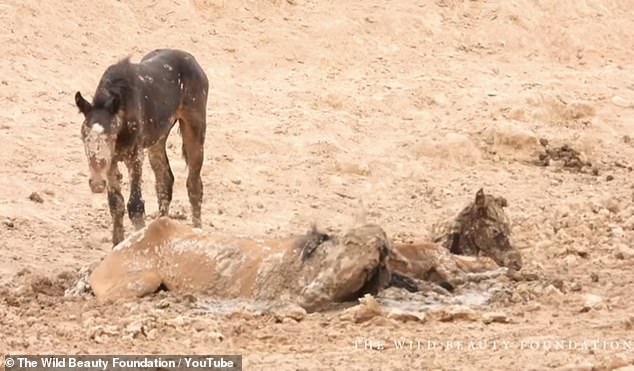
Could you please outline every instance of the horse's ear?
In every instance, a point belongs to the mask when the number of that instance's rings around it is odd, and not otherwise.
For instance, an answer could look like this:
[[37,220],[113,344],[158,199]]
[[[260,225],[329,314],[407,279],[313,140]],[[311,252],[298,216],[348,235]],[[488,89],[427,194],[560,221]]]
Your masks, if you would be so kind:
[[483,207],[485,204],[485,197],[484,192],[482,188],[481,188],[477,191],[475,199],[475,205],[478,207]]
[[120,105],[120,100],[118,96],[116,95],[112,95],[107,101],[105,105],[105,107],[110,113],[114,115],[115,114],[119,111]]
[[475,202],[475,213],[476,217],[480,218],[484,218],[487,214],[487,210],[485,197],[483,189],[482,188],[476,193]]
[[85,100],[79,91],[77,91],[75,95],[75,103],[79,110],[81,114],[87,115],[90,111],[92,109],[92,105],[89,102]]
[[503,208],[508,206],[508,202],[505,197],[500,196],[496,198],[496,202],[497,202],[499,206]]

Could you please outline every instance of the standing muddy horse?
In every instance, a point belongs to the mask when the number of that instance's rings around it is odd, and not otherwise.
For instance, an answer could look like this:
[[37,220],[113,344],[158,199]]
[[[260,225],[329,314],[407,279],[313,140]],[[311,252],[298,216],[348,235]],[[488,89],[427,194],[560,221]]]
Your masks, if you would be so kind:
[[122,177],[117,164],[122,161],[129,171],[130,193],[127,205],[128,215],[136,230],[144,227],[145,207],[141,190],[144,149],[148,149],[149,162],[155,175],[157,197],[160,216],[167,216],[172,198],[174,178],[166,152],[166,140],[171,129],[178,120],[183,143],[182,151],[188,170],[186,185],[192,213],[192,223],[194,227],[201,228],[201,206],[203,198],[203,186],[200,174],[204,157],[204,145],[206,130],[206,110],[208,90],[208,80],[204,71],[191,54],[180,50],[160,49],[149,53],[138,63],[131,63],[128,57],[107,68],[102,77],[91,104],[78,91],[75,96],[75,103],[85,118],[81,128],[81,135],[90,170],[89,185],[92,193],[102,193],[107,190],[108,202],[113,222],[112,241],[115,246],[124,239],[123,218],[126,210],[120,184]]

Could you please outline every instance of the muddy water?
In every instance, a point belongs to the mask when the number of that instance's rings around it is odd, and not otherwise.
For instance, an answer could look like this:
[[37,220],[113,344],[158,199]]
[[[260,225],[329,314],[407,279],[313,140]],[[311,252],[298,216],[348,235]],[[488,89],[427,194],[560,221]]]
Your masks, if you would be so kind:
[[440,294],[435,292],[411,293],[401,289],[395,290],[388,289],[377,297],[377,301],[382,305],[388,309],[395,309],[403,311],[425,311],[451,305],[461,305],[475,308],[489,304],[495,292],[501,289],[501,287],[492,286],[486,288],[484,284],[477,287],[473,287],[462,289],[458,292],[447,295]]
[[[423,291],[415,293],[411,293],[403,289],[389,288],[377,295],[376,300],[386,311],[393,311],[418,313],[443,308],[441,307],[459,305],[476,309],[489,305],[496,292],[504,289],[504,285],[493,280],[474,284],[470,284],[452,293],[445,294],[432,291]],[[247,313],[253,315],[258,315],[285,312],[294,308],[300,308],[297,304],[289,302],[271,301],[260,301],[240,299],[222,300],[211,298],[197,297],[194,307],[194,313],[202,315],[231,315],[237,313]],[[348,303],[342,307],[353,305],[357,303]]]
[[246,313],[250,313],[254,315],[258,315],[268,313],[273,309],[282,305],[278,302],[262,301],[239,299],[221,300],[210,298],[198,298],[193,312],[198,314],[221,315],[229,315],[240,312]]

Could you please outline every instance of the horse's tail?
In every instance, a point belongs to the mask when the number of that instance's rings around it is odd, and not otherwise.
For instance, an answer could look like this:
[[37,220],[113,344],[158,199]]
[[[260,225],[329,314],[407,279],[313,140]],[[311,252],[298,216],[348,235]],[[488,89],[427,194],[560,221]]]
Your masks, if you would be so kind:
[[185,150],[185,146],[183,144],[182,149],[182,155],[186,165],[186,166],[190,165],[188,163],[188,158]]
[[[182,148],[182,156],[185,162],[186,166],[188,166],[188,162],[187,153],[185,147],[185,143],[183,140],[181,150]],[[182,140],[181,124],[181,122],[179,119],[179,124],[177,129],[178,133]]]

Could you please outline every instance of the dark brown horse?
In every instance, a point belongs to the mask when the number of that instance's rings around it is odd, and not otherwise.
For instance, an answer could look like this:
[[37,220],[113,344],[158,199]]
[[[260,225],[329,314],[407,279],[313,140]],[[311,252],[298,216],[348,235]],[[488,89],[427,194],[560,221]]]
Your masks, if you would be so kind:
[[114,246],[124,239],[123,218],[126,211],[120,184],[122,176],[117,165],[122,161],[128,169],[130,185],[130,196],[127,204],[128,216],[137,230],[145,225],[145,207],[141,192],[142,172],[144,149],[148,149],[149,161],[155,175],[157,197],[160,216],[167,216],[172,198],[174,178],[166,153],[166,140],[171,129],[178,120],[183,142],[182,152],[188,167],[187,186],[194,227],[201,228],[201,208],[203,197],[203,186],[200,174],[204,157],[204,145],[206,130],[206,110],[208,90],[208,80],[204,71],[191,54],[180,50],[160,49],[149,53],[138,63],[131,63],[128,57],[106,69],[95,92],[92,103],[85,100],[79,91],[75,96],[75,103],[85,118],[80,131],[90,169],[89,186],[93,193],[101,193],[107,190],[109,208],[113,222],[112,241]]

